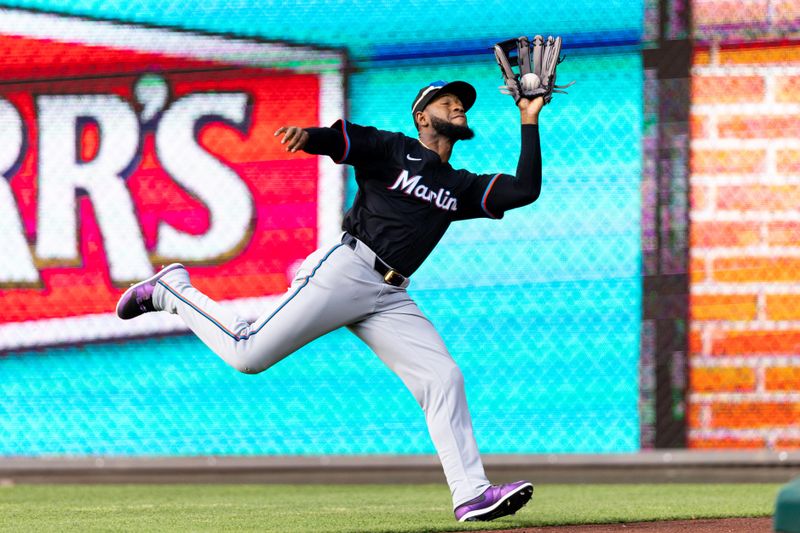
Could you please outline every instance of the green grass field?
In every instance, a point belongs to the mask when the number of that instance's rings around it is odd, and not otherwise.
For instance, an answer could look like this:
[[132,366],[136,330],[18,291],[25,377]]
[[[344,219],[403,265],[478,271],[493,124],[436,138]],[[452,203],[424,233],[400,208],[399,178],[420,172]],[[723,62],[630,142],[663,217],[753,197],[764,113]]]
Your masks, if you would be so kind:
[[0,487],[0,532],[157,531],[364,532],[413,532],[506,529],[526,526],[717,517],[770,516],[779,484],[663,484],[656,485],[537,485],[533,501],[515,516],[488,523],[458,524],[453,518],[450,508],[449,493],[444,485],[24,485]]

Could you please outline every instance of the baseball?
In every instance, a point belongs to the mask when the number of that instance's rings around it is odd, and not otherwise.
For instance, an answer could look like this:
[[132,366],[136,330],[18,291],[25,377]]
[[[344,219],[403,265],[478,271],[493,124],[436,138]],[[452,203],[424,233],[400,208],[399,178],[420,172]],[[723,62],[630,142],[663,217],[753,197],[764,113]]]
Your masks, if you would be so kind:
[[522,87],[524,91],[532,91],[539,87],[541,83],[540,78],[534,73],[526,73],[521,79]]

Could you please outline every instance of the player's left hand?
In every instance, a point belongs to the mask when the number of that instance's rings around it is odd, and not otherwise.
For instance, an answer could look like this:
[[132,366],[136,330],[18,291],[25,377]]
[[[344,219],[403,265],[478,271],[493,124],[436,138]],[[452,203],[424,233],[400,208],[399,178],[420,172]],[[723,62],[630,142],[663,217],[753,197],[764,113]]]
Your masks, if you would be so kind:
[[538,124],[538,116],[544,105],[544,98],[540,96],[533,99],[523,98],[516,102],[521,114],[521,119],[523,124]]

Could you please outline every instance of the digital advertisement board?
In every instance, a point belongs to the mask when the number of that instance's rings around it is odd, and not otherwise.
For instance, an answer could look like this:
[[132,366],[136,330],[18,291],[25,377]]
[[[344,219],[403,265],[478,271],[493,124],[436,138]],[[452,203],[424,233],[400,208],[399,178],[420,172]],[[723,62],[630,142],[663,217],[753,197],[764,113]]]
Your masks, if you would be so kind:
[[[521,30],[513,17],[481,18],[488,4],[445,1],[424,9],[415,4],[393,6],[394,17],[385,17],[385,5],[356,1],[348,11],[327,4],[26,2],[0,12],[7,66],[0,81],[7,135],[4,232],[14,239],[14,259],[5,265],[6,283],[0,293],[0,455],[320,455],[429,454],[434,452],[420,408],[396,375],[344,327],[309,344],[259,376],[245,376],[228,367],[171,315],[150,312],[129,322],[113,315],[116,299],[129,283],[149,275],[169,261],[184,262],[194,285],[247,320],[270,310],[300,258],[320,244],[337,238],[343,213],[357,190],[351,167],[336,165],[326,157],[283,153],[273,136],[278,125],[326,126],[343,116],[356,124],[417,136],[409,107],[420,88],[434,80],[468,80],[479,95],[468,115],[475,139],[457,144],[452,166],[478,173],[514,173],[519,155],[519,112],[512,99],[498,92],[499,72],[490,45]],[[577,82],[541,113],[543,192],[534,204],[507,213],[501,221],[481,219],[452,224],[434,252],[414,275],[408,293],[436,328],[463,372],[475,433],[482,453],[617,453],[639,450],[641,307],[642,60],[637,41],[641,32],[641,4],[580,2],[546,14],[525,32],[552,32],[564,36],[566,57],[558,79]],[[506,2],[492,4],[499,11],[508,10]]]
[[124,288],[172,261],[194,266],[193,282],[206,293],[244,312],[285,291],[299,261],[339,230],[344,187],[343,169],[320,157],[286,153],[272,134],[280,125],[330,123],[342,116],[344,103],[343,56],[337,52],[316,50],[22,12],[0,14],[0,47],[8,52],[0,60],[0,123],[5,141],[0,149],[0,209],[4,248],[0,264],[0,349],[47,345],[157,333],[181,326],[146,317],[133,325],[120,323],[110,311]]

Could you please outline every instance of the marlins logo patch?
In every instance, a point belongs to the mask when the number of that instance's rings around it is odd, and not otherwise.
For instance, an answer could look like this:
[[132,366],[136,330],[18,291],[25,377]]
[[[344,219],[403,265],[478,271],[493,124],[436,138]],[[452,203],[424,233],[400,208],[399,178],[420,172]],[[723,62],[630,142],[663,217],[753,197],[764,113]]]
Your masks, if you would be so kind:
[[388,189],[391,190],[399,190],[405,194],[433,204],[437,208],[447,211],[457,211],[457,200],[448,189],[441,188],[434,190],[425,185],[420,183],[422,176],[418,175],[410,176],[408,170],[403,170],[400,174],[397,179]]

